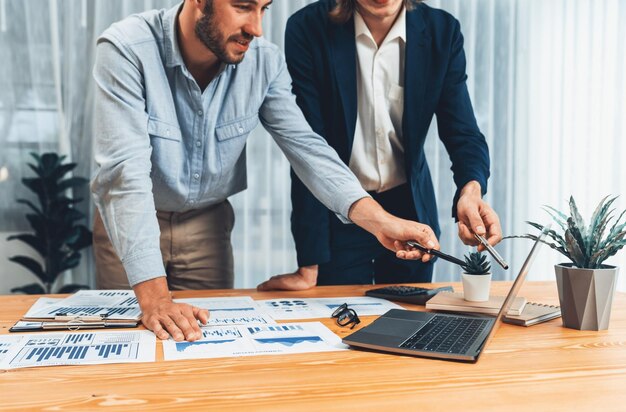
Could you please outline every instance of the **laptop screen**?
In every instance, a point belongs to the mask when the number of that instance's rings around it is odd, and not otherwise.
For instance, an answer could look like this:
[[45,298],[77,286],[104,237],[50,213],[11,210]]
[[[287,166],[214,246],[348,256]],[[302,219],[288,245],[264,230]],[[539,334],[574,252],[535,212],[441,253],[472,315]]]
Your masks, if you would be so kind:
[[494,326],[487,337],[483,346],[481,347],[485,348],[500,325],[502,317],[508,312],[522,285],[535,258],[551,226],[547,225],[542,231],[535,242],[513,284],[496,318]]

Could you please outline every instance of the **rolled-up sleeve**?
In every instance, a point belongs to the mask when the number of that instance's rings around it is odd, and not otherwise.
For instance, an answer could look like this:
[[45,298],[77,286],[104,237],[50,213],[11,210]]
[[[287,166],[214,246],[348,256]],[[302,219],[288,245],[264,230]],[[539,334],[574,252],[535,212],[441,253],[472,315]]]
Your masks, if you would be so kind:
[[276,75],[269,88],[260,110],[260,117],[261,121],[288,159],[295,173],[320,202],[337,214],[343,222],[349,223],[348,214],[351,206],[358,200],[370,196],[364,190],[350,169],[343,163],[334,149],[321,137],[312,130],[301,111],[291,90],[291,78],[288,72],[284,58],[281,54],[277,64]]
[[165,275],[159,243],[160,232],[157,220],[150,175],[151,167],[151,146],[147,129],[148,117],[145,108],[145,95],[140,66],[130,50],[126,49],[114,39],[102,39],[98,42],[93,73],[95,81],[95,98],[94,155],[98,169],[91,183],[91,190],[110,239],[125,269],[131,286],[141,282]]

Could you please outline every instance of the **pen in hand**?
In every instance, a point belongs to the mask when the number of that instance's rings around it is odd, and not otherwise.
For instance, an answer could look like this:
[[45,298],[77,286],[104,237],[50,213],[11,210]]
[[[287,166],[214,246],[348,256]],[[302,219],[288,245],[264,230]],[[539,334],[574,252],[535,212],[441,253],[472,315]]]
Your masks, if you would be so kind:
[[435,256],[463,267],[465,264],[465,262],[459,259],[452,256],[446,254],[435,249],[429,249],[414,241],[406,241],[407,245],[426,253]]
[[478,234],[474,234],[475,238],[479,241],[492,256],[496,262],[506,270],[509,267],[508,264],[499,254],[488,242],[484,237]]

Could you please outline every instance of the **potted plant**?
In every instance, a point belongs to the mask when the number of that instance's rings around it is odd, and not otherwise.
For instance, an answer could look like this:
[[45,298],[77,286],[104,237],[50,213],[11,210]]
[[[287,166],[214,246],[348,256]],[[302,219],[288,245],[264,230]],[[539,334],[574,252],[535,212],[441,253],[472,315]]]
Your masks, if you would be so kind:
[[490,287],[492,276],[490,269],[490,263],[486,260],[486,256],[479,252],[474,252],[465,256],[465,264],[462,266],[464,270],[462,277],[463,290],[464,294],[464,299],[468,301],[479,302],[488,301],[490,294]]
[[[37,195],[38,205],[26,199],[17,199],[31,210],[26,216],[34,232],[10,236],[6,240],[19,240],[27,244],[42,256],[43,266],[35,259],[25,256],[14,256],[8,259],[30,270],[43,284],[35,283],[13,289],[10,291],[31,294],[51,293],[53,285],[60,274],[78,265],[81,257],[80,250],[91,245],[92,239],[91,231],[85,226],[76,222],[84,219],[84,215],[72,206],[82,200],[67,196],[68,190],[87,184],[88,180],[80,177],[63,178],[64,176],[76,167],[76,163],[62,163],[66,156],[59,156],[53,152],[40,155],[31,152],[32,157],[36,160],[35,164],[28,163],[37,177],[22,179],[23,184]],[[89,287],[82,285],[72,285],[63,286],[57,293],[68,293]]]
[[[572,263],[563,263],[555,265],[556,277],[564,327],[582,330],[603,330],[608,329],[612,303],[619,268],[602,263],[626,245],[626,222],[620,223],[626,212],[624,210],[613,223],[606,236],[604,234],[614,216],[611,207],[617,197],[610,198],[606,196],[597,206],[587,226],[579,212],[574,198],[570,196],[569,205],[570,212],[569,216],[550,206],[543,207],[560,228],[560,233],[554,230],[548,230],[548,237],[543,242],[567,257]],[[537,235],[528,234],[521,236],[508,236],[536,240]],[[542,231],[545,226],[532,222],[526,223]]]

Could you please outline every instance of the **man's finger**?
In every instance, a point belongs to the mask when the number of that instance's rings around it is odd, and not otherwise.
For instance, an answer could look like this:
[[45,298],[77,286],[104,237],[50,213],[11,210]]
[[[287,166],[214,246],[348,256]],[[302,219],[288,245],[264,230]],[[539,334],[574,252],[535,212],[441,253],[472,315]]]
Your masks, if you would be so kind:
[[466,224],[459,220],[458,225],[458,233],[459,237],[463,242],[466,246],[467,245],[475,246],[479,244],[478,240],[475,238],[472,232],[466,225]]
[[151,322],[147,325],[146,326],[153,331],[153,332],[159,339],[163,340],[167,340],[170,336],[162,327],[160,322],[156,319],[152,322]]
[[197,339],[201,333],[196,321],[191,312],[187,314],[192,317],[191,323],[186,315],[182,313],[178,314],[171,314],[170,317],[172,319],[176,322],[177,327],[181,330],[184,336],[185,340],[192,341],[197,340]]
[[184,305],[183,307],[182,314],[186,319],[190,325],[193,330],[194,336],[194,340],[202,338],[202,331],[199,326],[194,311],[194,307],[190,305]]
[[162,321],[161,322],[161,323],[165,330],[171,335],[174,340],[178,342],[184,340],[185,337],[182,331],[177,326],[175,321],[169,317]]
[[473,209],[468,212],[466,216],[468,221],[466,223],[471,229],[475,233],[484,236],[486,232],[485,228],[484,223],[478,210]]
[[192,309],[194,318],[198,320],[204,325],[206,325],[209,319],[209,311],[205,309],[203,309],[193,306]]

